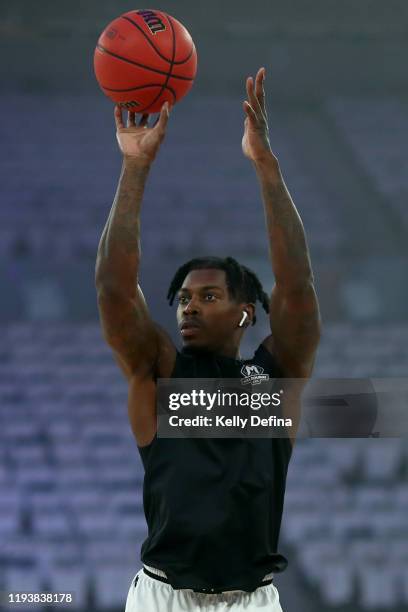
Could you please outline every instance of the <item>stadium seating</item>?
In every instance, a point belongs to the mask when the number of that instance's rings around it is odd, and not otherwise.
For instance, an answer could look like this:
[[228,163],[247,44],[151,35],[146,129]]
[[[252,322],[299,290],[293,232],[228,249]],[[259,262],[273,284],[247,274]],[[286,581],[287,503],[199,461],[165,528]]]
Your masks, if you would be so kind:
[[[38,325],[14,324],[2,330],[4,359],[0,364],[0,444],[2,460],[0,474],[0,531],[3,544],[0,556],[4,584],[11,588],[23,578],[31,587],[69,585],[77,592],[78,606],[87,606],[94,591],[100,610],[123,605],[130,580],[140,566],[139,550],[147,532],[142,505],[142,467],[127,419],[126,404],[126,383],[101,337],[98,323]],[[406,513],[408,490],[403,478],[408,468],[408,454],[402,438],[362,440],[330,439],[298,440],[288,476],[288,485],[282,529],[282,542],[291,549],[309,584],[329,607],[341,606],[352,599],[369,611],[381,602],[384,609],[408,602],[406,579],[408,575],[408,519]],[[349,328],[333,325],[326,328],[317,360],[316,375],[329,372],[326,360],[330,355],[330,374],[346,376],[355,363],[364,364],[366,376],[379,374],[378,363],[373,357],[373,347],[392,341],[399,356],[399,365],[408,365],[407,343],[408,329],[399,324],[384,331],[375,326]]]
[[[116,144],[100,126],[106,124],[105,107],[95,112],[93,98],[85,96],[81,99],[83,110],[75,112],[75,99],[70,100],[70,95],[56,96],[53,105],[47,108],[46,115],[41,113],[41,97],[31,94],[30,106],[38,111],[38,118],[25,133],[24,149],[13,147],[12,126],[4,126],[4,139],[10,143],[5,179],[1,185],[2,199],[6,205],[0,235],[0,247],[3,256],[20,257],[49,257],[51,253],[55,261],[67,261],[77,258],[94,258],[99,239],[113,199],[120,165]],[[159,156],[146,189],[143,217],[145,230],[143,240],[153,251],[179,256],[192,250],[203,253],[218,252],[226,243],[229,249],[246,253],[265,253],[266,245],[253,237],[264,233],[264,221],[258,186],[253,169],[241,153],[238,135],[242,127],[242,112],[239,104],[231,108],[231,100],[216,99],[217,111],[231,119],[224,124],[223,144],[214,149],[213,142],[219,136],[217,124],[209,124],[202,133],[199,142],[192,143],[190,137],[198,114],[209,112],[205,109],[215,100],[198,101],[184,108],[183,117],[174,112],[167,146],[171,154]],[[330,186],[330,151],[335,148],[325,146],[327,168],[322,177],[321,166],[311,164],[308,154],[310,135],[324,145],[327,138],[318,116],[308,111],[277,108],[274,129],[274,148],[279,154],[283,171],[301,211],[314,252],[331,256],[348,246],[347,218],[341,206],[335,206],[337,199],[341,205],[341,195]],[[1,102],[21,115],[28,102],[27,97],[10,96]],[[53,138],[44,143],[44,122],[53,122],[54,129]],[[156,232],[156,220],[166,216],[167,232]],[[80,129],[94,135],[87,143],[78,141]],[[75,123],[76,131],[67,139],[68,114]],[[78,146],[88,162],[81,166],[77,164]],[[62,138],[64,143],[64,160],[60,161],[57,151]],[[85,109],[92,109],[88,124],[84,126]],[[212,232],[202,232],[203,224],[212,224]],[[166,214],[172,209],[176,211],[174,216]],[[62,114],[66,119],[61,123],[58,119]],[[52,172],[43,172],[43,168],[52,168]],[[24,175],[17,171],[25,166]]]
[[408,191],[408,180],[406,171],[405,140],[405,135],[408,129],[408,115],[404,101],[395,96],[383,96],[372,98],[345,98],[335,97],[327,102],[327,109],[350,147],[357,161],[368,175],[376,188],[391,206],[395,215],[407,226],[408,222],[408,214],[406,204],[406,199]]
[[[29,320],[17,320],[1,326],[0,374],[0,590],[25,590],[75,591],[75,610],[123,610],[130,581],[140,566],[140,547],[147,533],[143,510],[143,469],[127,419],[127,385],[102,337],[100,325],[70,311],[64,293],[47,280],[42,268],[48,261],[59,266],[62,273],[71,263],[85,263],[92,278],[98,242],[113,200],[121,162],[104,107],[95,106],[93,96],[81,97],[82,110],[72,94],[56,95],[45,113],[42,97],[29,92],[25,96],[3,95],[0,107],[10,109],[24,122],[24,147],[17,146],[13,121],[3,123],[2,134],[8,146],[1,185],[0,253],[7,282],[20,287]],[[299,439],[289,469],[281,542],[289,551],[290,563],[325,610],[404,610],[408,605],[408,485],[408,451],[404,437],[380,439]],[[346,278],[351,257],[376,255],[376,238],[390,248],[397,245],[408,222],[406,156],[407,111],[405,101],[395,96],[375,96],[368,98],[331,97],[321,107],[284,105],[274,109],[273,142],[291,193],[303,219],[316,265],[344,261]],[[240,153],[241,107],[231,110],[231,99],[195,99],[173,115],[164,151],[158,158],[145,191],[142,243],[148,271],[152,255],[162,266],[198,254],[240,254],[262,271],[267,255],[263,214],[255,173]],[[408,366],[408,325],[406,321],[334,322],[344,315],[342,310],[325,323],[314,371],[315,378],[406,377]],[[241,351],[245,357],[270,332],[263,312],[244,340]],[[208,115],[208,108],[225,117],[221,144],[219,124],[209,121],[193,144],[197,114]],[[19,278],[19,263],[39,266],[38,294],[31,282]],[[155,268],[154,282],[163,288],[169,277]],[[28,120],[26,108],[36,113],[37,121]],[[318,156],[310,155],[311,141]],[[78,150],[86,163],[78,164]],[[58,155],[63,141],[64,159]],[[52,133],[44,127],[53,124]]]

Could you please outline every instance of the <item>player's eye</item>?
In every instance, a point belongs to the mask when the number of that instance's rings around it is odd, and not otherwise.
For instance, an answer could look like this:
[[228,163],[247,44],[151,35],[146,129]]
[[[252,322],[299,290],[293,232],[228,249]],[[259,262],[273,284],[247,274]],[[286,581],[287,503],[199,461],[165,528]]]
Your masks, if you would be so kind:
[[213,294],[209,293],[205,295],[205,300],[208,301],[214,301],[216,298],[217,297]]
[[178,297],[178,301],[180,304],[184,304],[188,303],[189,298],[187,296],[183,295],[179,296]]

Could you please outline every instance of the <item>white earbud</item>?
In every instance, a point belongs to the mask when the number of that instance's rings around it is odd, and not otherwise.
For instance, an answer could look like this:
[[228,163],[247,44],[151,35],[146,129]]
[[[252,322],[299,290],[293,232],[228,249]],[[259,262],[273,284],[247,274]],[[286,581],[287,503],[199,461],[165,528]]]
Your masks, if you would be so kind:
[[243,327],[245,322],[248,317],[248,313],[245,311],[243,311],[243,315],[241,320],[239,324],[239,327]]

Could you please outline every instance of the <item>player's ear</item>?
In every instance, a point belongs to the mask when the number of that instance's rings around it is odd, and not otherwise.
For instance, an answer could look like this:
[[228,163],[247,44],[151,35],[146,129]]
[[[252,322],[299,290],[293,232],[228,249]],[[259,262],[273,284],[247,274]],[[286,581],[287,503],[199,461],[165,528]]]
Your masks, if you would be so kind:
[[251,303],[247,303],[249,304],[246,304],[245,309],[248,313],[248,317],[247,321],[248,325],[249,326],[254,324],[255,316],[255,304]]

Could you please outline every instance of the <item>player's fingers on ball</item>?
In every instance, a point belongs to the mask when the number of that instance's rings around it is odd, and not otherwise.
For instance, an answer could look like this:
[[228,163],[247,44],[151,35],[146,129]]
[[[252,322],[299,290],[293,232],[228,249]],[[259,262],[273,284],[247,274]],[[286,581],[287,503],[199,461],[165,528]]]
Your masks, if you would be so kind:
[[164,117],[165,122],[167,123],[169,117],[170,111],[170,105],[168,101],[166,101],[163,105],[162,107],[160,116],[163,115]]
[[159,131],[164,131],[166,127],[168,121],[169,115],[169,103],[165,102],[162,107],[158,118],[156,124],[157,122],[157,127]]
[[146,126],[148,123],[149,115],[150,114],[146,113],[144,114],[143,114],[140,120],[138,125],[142,127]]
[[115,105],[114,113],[116,128],[119,129],[124,128],[124,125],[122,115],[122,111],[120,106],[119,105]]
[[128,113],[127,126],[130,127],[135,126],[135,112],[131,111],[128,111]]

